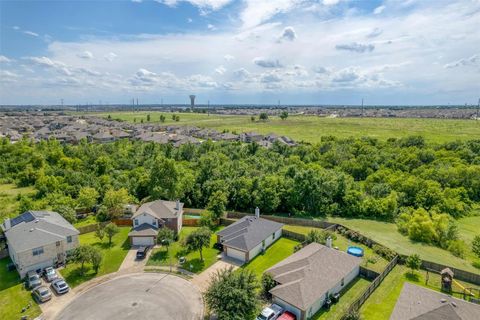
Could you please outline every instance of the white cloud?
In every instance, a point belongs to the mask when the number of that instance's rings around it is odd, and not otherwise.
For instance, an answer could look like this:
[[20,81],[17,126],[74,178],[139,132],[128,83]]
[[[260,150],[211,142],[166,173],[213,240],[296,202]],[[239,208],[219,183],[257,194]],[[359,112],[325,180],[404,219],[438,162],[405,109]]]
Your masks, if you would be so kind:
[[268,72],[270,73],[263,73],[260,78],[260,81],[264,83],[281,82],[282,80],[282,78],[277,74],[273,72]]
[[216,68],[215,67],[215,72],[220,75],[226,74],[224,73],[228,70],[223,66],[222,65],[220,66]]
[[212,31],[218,29],[212,24],[208,24],[207,27],[207,29],[212,30]]
[[0,63],[7,63],[12,61],[12,60],[6,57],[7,56],[0,55]]
[[225,61],[229,62],[234,60],[235,58],[233,55],[227,54],[225,55],[224,56]]
[[144,1],[142,0],[131,0],[131,2],[137,3],[141,3]]
[[112,52],[110,52],[104,55],[104,59],[111,62],[111,61],[115,60],[118,56],[114,53]]
[[93,58],[93,54],[89,51],[85,51],[80,53],[79,52],[78,57],[79,57],[83,59],[91,59]]
[[198,74],[189,77],[188,80],[190,84],[192,87],[207,88],[214,88],[218,87],[218,83],[214,81],[211,77]]
[[249,71],[244,68],[242,68],[235,70],[233,73],[234,77],[239,80],[245,80],[250,79],[251,75]]
[[368,52],[372,52],[375,48],[376,47],[372,44],[364,44],[356,42],[352,42],[354,43],[343,44],[339,44],[334,47],[338,50],[343,50],[355,52],[360,53]]
[[368,38],[375,38],[382,34],[383,32],[383,30],[377,27],[373,29],[365,36]]
[[240,17],[243,22],[243,28],[245,29],[254,27],[266,22],[271,18],[278,14],[287,12],[291,10],[302,3],[304,1],[298,0],[265,0],[261,1],[255,0],[245,0],[246,6],[244,10],[240,13]]
[[450,68],[454,68],[462,66],[476,66],[474,65],[480,66],[480,55],[476,54],[468,58],[463,58],[453,62],[445,64],[444,67],[445,68],[449,69]]
[[323,5],[328,6],[332,6],[337,4],[341,1],[339,0],[324,0],[322,1]]
[[40,34],[31,31],[25,30],[27,31],[23,31],[24,34],[29,35],[34,37],[38,37],[39,35]]
[[187,18],[187,22],[189,23],[192,23],[193,21],[193,19],[191,18]]
[[381,5],[377,7],[376,7],[373,12],[376,15],[380,14],[385,10],[386,6],[385,5]]
[[15,30],[20,30],[20,27],[18,26],[12,26],[12,29]]
[[285,28],[284,28],[282,33],[279,38],[279,41],[285,40],[288,41],[294,41],[297,37],[297,35],[293,27],[289,26]]
[[225,6],[226,5],[232,1],[230,0],[156,0],[157,2],[162,3],[168,6],[175,7],[178,3],[183,2],[187,2],[194,6],[198,7],[199,9],[218,10]]
[[282,67],[281,63],[277,60],[272,59],[268,58],[261,57],[257,57],[253,59],[253,63],[258,66],[260,67],[267,68],[278,68]]
[[357,80],[361,77],[360,76],[358,72],[355,68],[351,67],[349,67],[336,72],[332,79],[333,82],[352,82]]
[[313,68],[314,72],[318,74],[328,74],[329,72],[330,71],[326,68],[322,66],[317,66]]

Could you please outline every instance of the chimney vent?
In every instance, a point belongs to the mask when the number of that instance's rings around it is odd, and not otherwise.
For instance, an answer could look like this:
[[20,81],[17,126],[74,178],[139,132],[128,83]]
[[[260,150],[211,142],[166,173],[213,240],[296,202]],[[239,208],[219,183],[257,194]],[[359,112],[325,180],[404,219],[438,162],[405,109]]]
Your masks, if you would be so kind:
[[4,222],[5,230],[7,230],[11,228],[11,221],[8,217]]
[[326,239],[326,246],[330,248],[332,248],[332,240],[331,236],[327,236],[329,237]]
[[180,201],[178,200],[176,200],[176,210],[180,210]]
[[260,217],[260,210],[257,206],[255,209],[255,217],[258,218]]

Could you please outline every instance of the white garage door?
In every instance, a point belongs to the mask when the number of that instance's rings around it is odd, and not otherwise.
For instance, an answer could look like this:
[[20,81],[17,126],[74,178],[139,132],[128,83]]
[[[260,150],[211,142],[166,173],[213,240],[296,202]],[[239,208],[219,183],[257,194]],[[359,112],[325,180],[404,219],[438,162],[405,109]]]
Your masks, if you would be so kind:
[[245,261],[245,252],[228,247],[227,248],[227,256],[241,261]]
[[152,237],[133,237],[132,240],[132,245],[141,246],[147,246],[154,245],[154,238]]

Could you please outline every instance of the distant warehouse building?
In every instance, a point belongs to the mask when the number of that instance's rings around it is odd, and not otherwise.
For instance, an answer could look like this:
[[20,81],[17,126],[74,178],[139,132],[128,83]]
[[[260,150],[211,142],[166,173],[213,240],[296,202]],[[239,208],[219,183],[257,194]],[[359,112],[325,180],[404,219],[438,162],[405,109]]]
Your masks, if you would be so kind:
[[261,218],[260,217],[259,209],[257,207],[255,211],[255,216],[246,216],[217,233],[217,242],[223,246],[225,256],[244,262],[247,262],[251,260],[281,237],[283,224]]

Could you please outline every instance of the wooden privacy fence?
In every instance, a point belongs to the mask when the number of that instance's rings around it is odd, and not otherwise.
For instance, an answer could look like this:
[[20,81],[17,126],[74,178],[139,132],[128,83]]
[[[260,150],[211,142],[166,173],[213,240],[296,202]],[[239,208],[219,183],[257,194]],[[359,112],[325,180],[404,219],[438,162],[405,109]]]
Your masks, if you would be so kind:
[[200,219],[183,219],[182,224],[184,226],[196,227],[200,225],[199,222]]
[[[337,225],[334,223],[323,221],[314,220],[298,218],[294,218],[278,216],[265,215],[261,215],[261,218],[286,224],[304,226],[320,228],[324,229],[335,226]],[[246,213],[234,212],[227,212],[227,218],[234,219],[238,219],[250,214]]]
[[111,221],[116,224],[118,226],[132,226],[133,224],[131,219],[116,219]]
[[283,229],[282,232],[282,236],[289,239],[295,240],[300,242],[304,242],[306,238],[307,237],[303,234],[298,233]]
[[346,312],[341,319],[346,319],[347,316],[352,313],[358,311],[363,304],[380,284],[383,280],[390,272],[396,265],[398,261],[398,256],[395,257],[387,266],[380,275],[377,276],[369,286],[349,307]]
[[454,279],[456,279],[470,283],[477,284],[475,285],[480,285],[480,274],[477,274],[466,271],[448,266],[443,265],[433,262],[422,260],[422,265],[420,266],[424,269],[426,269],[440,273],[443,269],[447,268],[451,269],[454,273]]

